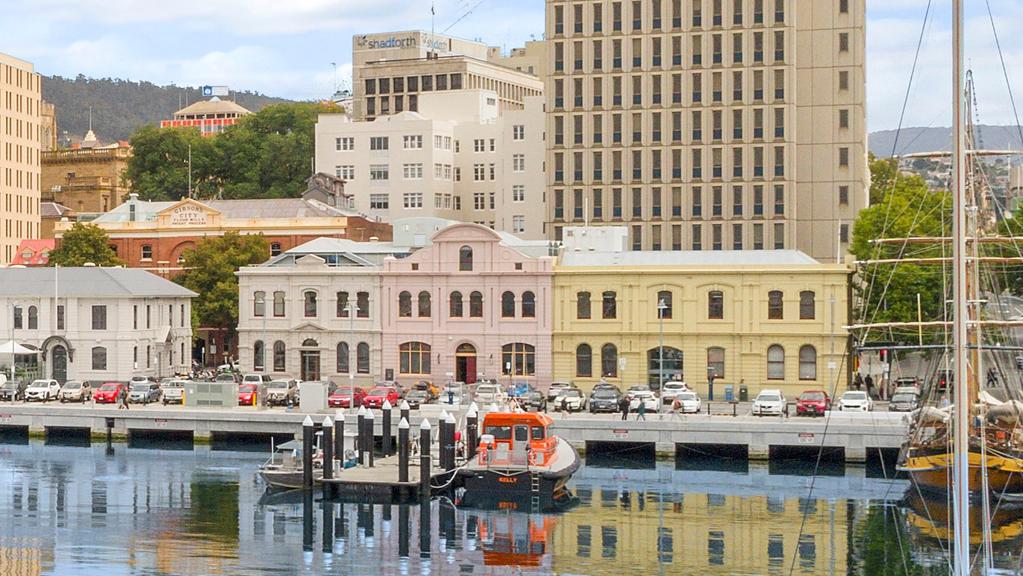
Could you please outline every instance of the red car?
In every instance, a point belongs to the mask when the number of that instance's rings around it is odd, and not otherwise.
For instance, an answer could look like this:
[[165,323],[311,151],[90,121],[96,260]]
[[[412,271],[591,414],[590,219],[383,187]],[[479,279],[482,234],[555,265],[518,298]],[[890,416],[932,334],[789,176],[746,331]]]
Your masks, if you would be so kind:
[[257,384],[244,384],[238,387],[238,406],[255,406],[257,402]]
[[[340,386],[328,397],[328,406],[335,408],[349,408],[351,404],[352,389],[350,387]],[[362,404],[367,394],[363,388],[357,387],[354,390],[355,405],[358,406]]]
[[801,393],[797,399],[796,408],[796,412],[797,416],[801,415],[814,416],[823,416],[826,411],[831,410],[831,400],[826,391],[820,390],[808,390]]
[[114,404],[120,401],[122,395],[127,393],[126,385],[122,383],[112,382],[108,382],[103,384],[100,388],[93,393],[93,399],[96,404]]
[[396,387],[380,386],[372,389],[364,398],[362,404],[368,408],[381,408],[385,400],[389,401],[392,407],[397,406],[401,397]]

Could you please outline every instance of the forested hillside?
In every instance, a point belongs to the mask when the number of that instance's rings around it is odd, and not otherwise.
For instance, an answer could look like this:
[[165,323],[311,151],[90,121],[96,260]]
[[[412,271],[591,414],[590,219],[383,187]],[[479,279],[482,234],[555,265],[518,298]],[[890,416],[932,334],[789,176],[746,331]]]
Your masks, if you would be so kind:
[[[128,140],[138,127],[170,118],[175,111],[186,105],[202,98],[199,89],[173,86],[159,86],[152,83],[107,78],[91,79],[80,75],[73,79],[43,76],[43,98],[56,106],[59,138],[63,138],[65,133],[74,139],[80,139],[89,127],[89,109],[92,108],[93,128],[101,141]],[[252,92],[233,92],[230,97],[254,113],[271,104],[290,102],[285,99],[275,98]]]

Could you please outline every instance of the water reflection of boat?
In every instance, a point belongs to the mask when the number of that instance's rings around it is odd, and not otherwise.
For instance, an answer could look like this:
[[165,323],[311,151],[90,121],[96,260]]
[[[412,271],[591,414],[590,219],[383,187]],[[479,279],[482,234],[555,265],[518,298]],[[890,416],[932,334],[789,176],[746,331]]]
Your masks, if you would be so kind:
[[[291,440],[274,446],[270,458],[259,467],[259,474],[270,487],[278,489],[297,489],[303,487],[302,441]],[[314,483],[319,484],[322,478],[322,454],[314,451],[313,466],[313,477]]]
[[550,434],[549,427],[553,421],[548,415],[535,413],[505,413],[494,412],[484,415],[483,432],[476,458],[469,460],[458,472],[465,493],[462,503],[467,506],[486,505],[496,500],[499,508],[525,509],[519,504],[524,504],[534,511],[555,509],[571,502],[571,495],[566,488],[566,484],[581,463],[578,453],[568,442],[558,436]]
[[550,546],[556,521],[555,517],[514,513],[492,513],[477,518],[477,534],[482,547],[484,564],[489,567],[500,566],[508,566],[524,568],[536,568],[543,565],[545,557],[549,556],[551,552]]
[[[943,542],[951,541],[953,536],[952,515],[947,500],[923,496],[912,489],[905,499],[906,522],[914,532],[922,537]],[[1015,542],[1023,535],[1023,506],[1008,503],[1004,503],[996,509],[991,518],[990,531],[992,544]],[[981,507],[971,507],[970,522],[970,546],[982,545],[984,541],[984,516]]]

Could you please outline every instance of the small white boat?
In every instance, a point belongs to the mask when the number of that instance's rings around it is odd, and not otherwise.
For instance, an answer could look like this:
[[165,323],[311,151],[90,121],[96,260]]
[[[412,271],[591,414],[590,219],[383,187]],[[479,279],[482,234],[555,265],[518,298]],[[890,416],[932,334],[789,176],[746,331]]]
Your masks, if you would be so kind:
[[[290,440],[273,447],[270,458],[259,467],[259,474],[271,488],[282,489],[298,489],[303,487],[302,441]],[[313,478],[314,484],[320,484],[323,475],[322,460],[322,454],[319,450],[314,448],[313,463]]]

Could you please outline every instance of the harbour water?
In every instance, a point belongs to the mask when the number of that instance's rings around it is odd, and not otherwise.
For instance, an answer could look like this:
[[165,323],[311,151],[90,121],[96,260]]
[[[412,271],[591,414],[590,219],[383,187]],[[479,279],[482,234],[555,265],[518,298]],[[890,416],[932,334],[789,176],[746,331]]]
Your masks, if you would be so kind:
[[[461,574],[865,574],[946,574],[943,547],[922,517],[937,510],[914,511],[903,497],[910,485],[904,480],[886,478],[887,467],[822,466],[813,476],[814,463],[796,460],[758,464],[720,458],[655,463],[612,457],[590,459],[571,482],[579,504],[559,514],[530,514],[508,505],[492,510],[463,510],[446,498],[434,499],[429,507],[326,503],[296,495],[268,496],[255,471],[266,452],[184,446],[179,451],[162,444],[152,447],[58,446],[35,442],[0,445],[0,574],[13,576],[47,574],[72,575]],[[1021,544],[1019,523],[1011,517],[1004,532],[996,532],[996,554],[1002,567],[1015,568]]]

